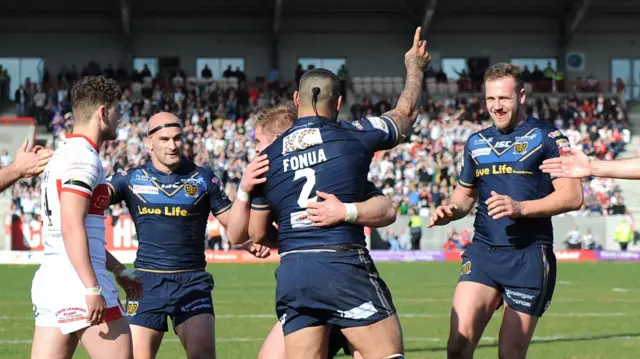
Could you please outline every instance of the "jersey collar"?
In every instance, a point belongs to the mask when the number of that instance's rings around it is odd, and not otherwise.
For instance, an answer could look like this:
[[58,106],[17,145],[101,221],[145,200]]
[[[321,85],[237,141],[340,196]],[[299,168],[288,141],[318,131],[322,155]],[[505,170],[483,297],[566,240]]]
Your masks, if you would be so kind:
[[72,138],[82,138],[86,140],[95,150],[97,152],[99,152],[99,148],[97,144],[92,140],[86,136],[81,134],[75,134],[71,133],[73,134],[65,134],[65,138],[69,139]]

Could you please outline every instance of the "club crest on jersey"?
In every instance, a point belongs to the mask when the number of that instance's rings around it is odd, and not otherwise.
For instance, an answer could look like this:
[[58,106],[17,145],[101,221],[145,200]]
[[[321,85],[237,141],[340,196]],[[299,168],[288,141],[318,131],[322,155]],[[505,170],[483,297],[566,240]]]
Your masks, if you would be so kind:
[[139,306],[139,302],[137,301],[127,301],[127,305],[126,312],[127,316],[134,316],[136,313]]
[[304,150],[304,149],[324,143],[319,129],[315,128],[304,128],[295,131],[283,138],[283,145],[282,156],[292,152]]
[[526,150],[528,146],[528,143],[526,142],[519,142],[521,143],[516,143],[514,146],[515,153],[518,154],[523,154]]
[[187,196],[190,197],[196,197],[198,193],[198,186],[194,184],[185,183],[184,185],[184,189]]
[[470,273],[471,271],[471,263],[469,260],[462,265],[461,271],[461,275],[466,275]]

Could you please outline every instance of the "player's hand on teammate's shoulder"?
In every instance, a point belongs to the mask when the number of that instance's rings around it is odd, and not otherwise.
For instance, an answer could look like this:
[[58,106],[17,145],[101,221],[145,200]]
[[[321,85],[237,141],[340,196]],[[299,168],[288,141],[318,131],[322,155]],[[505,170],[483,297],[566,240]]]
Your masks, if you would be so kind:
[[431,56],[428,51],[427,46],[427,40],[421,40],[421,36],[422,28],[418,27],[415,32],[412,46],[409,50],[405,55],[405,66],[409,69],[413,69],[422,71],[429,63],[431,59]]
[[429,222],[428,228],[436,226],[441,226],[450,223],[453,218],[454,214],[454,210],[457,209],[457,205],[441,205],[436,208],[430,219],[430,224]]
[[248,165],[246,169],[243,174],[240,184],[240,188],[244,191],[248,193],[252,192],[255,186],[266,182],[266,178],[260,177],[269,170],[269,161],[266,154],[260,156],[256,156]]
[[520,202],[514,200],[510,197],[506,195],[501,195],[494,191],[492,191],[491,196],[486,202],[489,217],[490,216],[495,220],[506,217],[511,218],[516,218],[522,216],[522,206]]
[[41,146],[30,147],[27,140],[25,140],[19,149],[16,155],[16,158],[13,164],[24,178],[26,178],[38,175],[43,172],[53,153],[54,152]]
[[558,178],[586,178],[592,176],[591,163],[590,159],[583,151],[576,149],[570,149],[562,155],[558,157],[545,160],[540,168],[543,172],[549,174],[553,177]]
[[254,243],[250,240],[249,240],[239,246],[240,249],[244,249],[245,250],[253,255],[258,258],[266,258],[270,256],[271,254],[271,248],[268,247],[263,245]]
[[333,226],[344,222],[346,218],[346,206],[334,195],[319,191],[315,192],[320,199],[324,200],[320,202],[317,201],[309,202],[306,210],[308,214],[313,226]]

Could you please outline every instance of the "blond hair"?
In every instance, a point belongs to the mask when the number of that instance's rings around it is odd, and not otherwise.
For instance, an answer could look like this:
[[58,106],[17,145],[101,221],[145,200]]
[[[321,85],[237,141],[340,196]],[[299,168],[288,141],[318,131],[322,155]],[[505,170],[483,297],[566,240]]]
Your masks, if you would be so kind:
[[519,66],[514,64],[506,63],[497,63],[487,69],[484,75],[484,82],[491,81],[507,77],[513,78],[516,83],[516,87],[518,90],[524,88],[524,83],[521,70]]
[[253,127],[256,128],[261,127],[265,132],[272,136],[279,135],[291,127],[297,118],[297,110],[292,103],[287,103],[263,110],[258,116]]

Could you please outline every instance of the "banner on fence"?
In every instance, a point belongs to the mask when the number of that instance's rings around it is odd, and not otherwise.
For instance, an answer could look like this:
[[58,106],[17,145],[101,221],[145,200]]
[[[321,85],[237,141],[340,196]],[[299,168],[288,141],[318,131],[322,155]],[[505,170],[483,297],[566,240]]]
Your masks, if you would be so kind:
[[[13,220],[5,222],[5,232],[11,236],[12,250],[0,252],[0,264],[39,264],[43,257],[42,225],[38,219],[23,221],[21,217],[14,216]],[[134,223],[130,215],[124,215],[117,217],[106,216],[105,221],[105,238],[106,248],[123,263],[133,263],[138,245]],[[455,251],[404,251],[372,250],[371,255],[374,261],[379,262],[461,262],[461,252]],[[628,252],[601,250],[555,250],[556,258],[560,262],[597,261],[640,261],[640,252],[626,251]],[[205,257],[208,263],[250,263],[279,262],[277,251],[273,250],[268,258],[264,259],[256,258],[248,252],[240,250],[225,251],[219,250],[205,250]],[[215,217],[211,216],[209,220],[209,228],[221,228]]]

